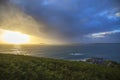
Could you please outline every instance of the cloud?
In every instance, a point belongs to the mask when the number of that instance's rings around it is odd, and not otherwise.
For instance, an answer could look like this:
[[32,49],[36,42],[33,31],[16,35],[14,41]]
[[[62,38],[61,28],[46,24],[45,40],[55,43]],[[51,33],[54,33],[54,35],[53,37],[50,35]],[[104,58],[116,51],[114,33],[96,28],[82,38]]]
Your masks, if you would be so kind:
[[[107,31],[112,30],[117,28],[119,28],[113,25],[120,25],[119,19],[120,21],[119,14],[119,0],[76,0],[8,0],[13,4],[11,5],[15,4],[18,8],[19,6],[20,11],[16,10],[10,11],[8,6],[8,9],[3,9],[6,11],[3,16],[1,14],[0,16],[4,17],[6,17],[4,19],[0,21],[0,22],[3,21],[4,23],[4,28],[6,27],[8,30],[10,26],[13,29],[17,29],[23,31],[32,33],[39,32],[36,35],[42,34],[46,36],[48,39],[48,37],[55,40],[63,42],[63,41],[68,42],[80,41],[83,40],[83,36],[89,34]],[[19,27],[15,28],[15,26],[13,25],[17,25]],[[5,3],[4,0],[2,0],[2,3]],[[0,9],[0,15],[2,11]],[[41,24],[42,22],[42,26],[41,28]],[[113,10],[116,9],[117,7],[117,10]],[[22,23],[23,25],[20,24]],[[27,30],[30,29],[32,30]],[[21,15],[22,13],[22,17]],[[32,29],[31,27],[32,25]]]
[[103,38],[107,36],[108,35],[119,33],[120,33],[120,29],[116,29],[116,30],[109,31],[96,33],[89,34],[85,37],[94,38]]
[[0,28],[11,30],[25,32],[25,33],[29,33],[34,34],[35,33],[36,34],[40,34],[38,30],[41,26],[39,26],[41,25],[37,23],[32,16],[28,15],[15,6],[11,5],[7,5],[7,7],[5,6],[1,6],[4,8],[1,9],[0,7],[0,12],[1,10],[0,15],[0,20],[1,20],[0,24]]
[[101,13],[99,13],[95,15],[101,18],[106,19],[107,22],[107,20],[112,21],[119,21],[120,19],[120,15],[119,8],[115,8],[113,9],[109,9],[99,12]]
[[31,35],[37,38],[39,40],[35,41],[33,41],[33,43],[37,43],[37,41],[38,41],[42,43],[46,42],[48,44],[53,44],[51,43],[60,44],[66,43],[64,41],[60,41],[56,39],[53,39],[52,36],[51,37],[48,33],[47,35],[47,31],[44,31],[43,28],[45,28],[45,24],[44,26],[40,21],[38,24],[38,22],[33,16],[28,14],[23,10],[19,7],[13,4],[8,2],[7,5],[6,3],[5,5],[3,0],[3,5],[0,5],[0,29],[3,29],[12,31],[16,31],[21,32],[26,34]]
[[8,1],[9,0],[0,0],[0,3],[4,3]]
[[116,17],[120,17],[120,12],[118,12],[114,15],[116,15]]

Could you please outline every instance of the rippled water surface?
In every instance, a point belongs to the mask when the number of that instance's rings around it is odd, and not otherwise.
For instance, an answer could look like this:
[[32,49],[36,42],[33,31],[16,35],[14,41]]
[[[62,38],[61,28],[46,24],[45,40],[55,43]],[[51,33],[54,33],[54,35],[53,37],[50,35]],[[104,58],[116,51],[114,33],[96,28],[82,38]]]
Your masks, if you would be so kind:
[[120,62],[120,44],[115,43],[113,44],[86,44],[76,45],[72,45],[56,46],[52,46],[36,45],[1,45],[0,48],[0,53],[9,54],[25,55],[30,55],[40,57],[46,57],[57,58],[61,59],[74,60],[81,60],[92,57],[99,57],[111,60]]

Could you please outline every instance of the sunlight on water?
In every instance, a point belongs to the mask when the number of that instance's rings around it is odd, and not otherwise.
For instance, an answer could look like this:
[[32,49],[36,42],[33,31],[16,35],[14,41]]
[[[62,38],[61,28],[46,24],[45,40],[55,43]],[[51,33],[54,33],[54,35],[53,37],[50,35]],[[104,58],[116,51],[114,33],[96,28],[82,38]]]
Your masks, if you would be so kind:
[[27,53],[29,52],[24,50],[23,50],[21,46],[22,45],[12,45],[11,47],[7,46],[5,46],[7,47],[2,49],[1,48],[0,53],[6,54],[10,54],[21,55],[31,55]]
[[84,60],[88,58],[94,57],[98,57],[106,59],[120,62],[120,53],[119,55],[120,49],[119,50],[120,44],[87,44],[85,45],[78,45],[72,46],[74,45],[70,46],[71,45],[67,46],[52,46],[48,45],[50,46],[44,45],[1,45],[0,48],[0,53],[8,54],[23,55],[28,55],[40,57],[44,57],[55,58],[59,59],[72,60]]

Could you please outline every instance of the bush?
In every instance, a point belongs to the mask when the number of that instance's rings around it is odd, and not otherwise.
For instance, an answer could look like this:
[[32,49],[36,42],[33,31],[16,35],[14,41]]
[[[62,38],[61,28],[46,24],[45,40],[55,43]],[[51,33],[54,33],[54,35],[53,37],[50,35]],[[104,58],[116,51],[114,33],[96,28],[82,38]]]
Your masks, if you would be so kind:
[[45,58],[40,58],[28,56],[12,55],[4,54],[0,54],[0,79],[3,80],[120,80],[120,75],[119,77],[120,71],[120,65],[117,65],[114,67],[102,65],[89,64],[89,63],[74,61],[69,61],[53,59]]

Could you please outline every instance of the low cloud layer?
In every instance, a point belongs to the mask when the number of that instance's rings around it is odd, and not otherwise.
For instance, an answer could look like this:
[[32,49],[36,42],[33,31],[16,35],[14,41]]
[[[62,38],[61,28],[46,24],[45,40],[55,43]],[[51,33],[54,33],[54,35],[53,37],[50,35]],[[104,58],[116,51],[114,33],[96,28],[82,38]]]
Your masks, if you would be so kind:
[[113,34],[120,33],[120,29],[116,29],[118,30],[109,31],[96,33],[90,34],[85,37],[94,38],[103,38],[109,35]]

